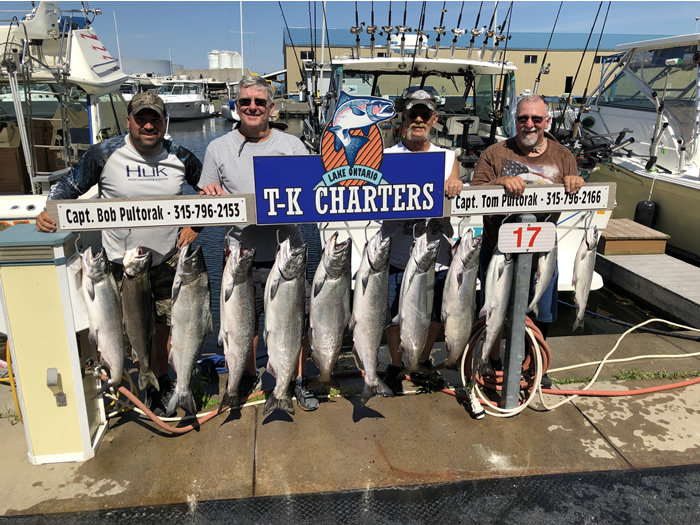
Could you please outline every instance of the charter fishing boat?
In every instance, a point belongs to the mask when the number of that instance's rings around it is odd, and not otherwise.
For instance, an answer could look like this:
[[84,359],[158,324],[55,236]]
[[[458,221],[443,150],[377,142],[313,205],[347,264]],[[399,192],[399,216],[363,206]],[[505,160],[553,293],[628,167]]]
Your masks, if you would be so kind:
[[57,2],[42,2],[20,19],[15,12],[0,11],[0,47],[3,59],[0,69],[0,164],[3,168],[0,178],[0,227],[34,219],[43,208],[50,185],[74,165],[90,145],[125,132],[127,108],[118,87],[128,78],[118,67],[118,60],[110,55],[91,26],[95,16],[100,14],[100,9],[60,10]]
[[[516,67],[504,57],[503,34],[504,22],[497,31],[490,31],[481,45],[475,44],[475,37],[482,35],[482,30],[474,29],[468,47],[456,48],[457,37],[464,31],[455,28],[453,43],[440,49],[438,39],[431,43],[426,33],[408,34],[404,26],[397,34],[388,33],[386,47],[361,47],[359,40],[351,56],[335,57],[325,68],[331,72],[327,80],[323,75],[317,85],[330,85],[319,107],[305,123],[304,138],[309,147],[318,151],[320,134],[330,121],[343,93],[358,96],[366,95],[385,98],[394,101],[396,116],[379,123],[385,148],[400,142],[401,135],[401,114],[404,96],[418,88],[433,93],[437,102],[438,120],[432,131],[431,141],[438,146],[454,150],[460,165],[460,177],[468,185],[478,158],[488,145],[515,135],[514,115],[504,108],[514,108],[517,102],[515,87]],[[579,213],[562,213],[558,225],[559,253],[559,290],[572,290],[573,261],[586,227],[595,226],[600,230],[604,229],[610,217],[610,211]],[[325,238],[338,229],[353,237],[353,270],[358,266],[365,241],[380,227],[378,222],[371,224],[331,222],[320,226]],[[477,215],[452,218],[455,236],[471,227],[478,235],[482,228],[482,217]],[[592,289],[603,287],[602,278],[595,274]],[[492,46],[486,45],[490,37]]]
[[188,120],[212,117],[215,112],[214,104],[212,103],[207,90],[205,82],[194,80],[165,79],[157,90],[158,95],[162,98],[167,110],[168,114],[170,120]]
[[591,109],[580,119],[583,140],[589,148],[618,149],[614,156],[604,159],[590,175],[590,181],[613,182],[617,183],[615,218],[633,218],[670,236],[668,247],[670,251],[700,262],[700,227],[695,216],[700,203],[700,157],[698,144],[700,132],[700,101],[698,87],[700,80],[700,34],[696,33],[618,45],[619,57],[608,69],[585,105]]

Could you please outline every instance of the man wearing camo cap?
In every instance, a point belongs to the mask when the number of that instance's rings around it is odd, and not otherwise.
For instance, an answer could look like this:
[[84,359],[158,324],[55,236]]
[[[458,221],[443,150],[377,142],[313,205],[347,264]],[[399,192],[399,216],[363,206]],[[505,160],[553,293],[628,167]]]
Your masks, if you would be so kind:
[[[98,183],[100,198],[126,198],[181,195],[184,181],[198,191],[202,165],[199,159],[188,150],[164,138],[167,112],[163,100],[154,92],[137,93],[128,104],[127,126],[128,134],[115,137],[91,146],[72,169],[53,186],[48,196],[49,200],[76,199]],[[102,244],[112,265],[112,271],[118,281],[122,278],[124,252],[139,246],[153,255],[150,277],[156,312],[155,331],[151,352],[151,367],[160,384],[150,386],[147,391],[147,402],[156,415],[164,415],[167,393],[172,390],[168,370],[171,293],[177,263],[178,249],[196,239],[198,233],[191,228],[166,227],[162,228],[149,228],[102,230]],[[56,221],[44,209],[36,219],[37,230],[44,232],[56,232]]]
[[[385,383],[395,393],[401,391],[401,379],[399,375],[403,367],[400,349],[400,333],[397,321],[401,284],[414,238],[428,232],[429,241],[441,240],[436,265],[436,280],[431,324],[421,359],[421,368],[430,369],[432,365],[430,358],[432,347],[438,336],[441,328],[440,313],[442,294],[451,256],[450,251],[453,231],[449,218],[441,218],[410,220],[384,220],[382,226],[382,236],[392,238],[389,260],[390,264],[389,277],[389,306],[393,319],[392,323],[386,330],[386,337],[392,361],[386,368]],[[384,153],[437,152],[445,152],[445,194],[451,198],[460,193],[462,188],[455,152],[436,146],[430,142],[430,133],[438,118],[437,105],[434,97],[425,90],[420,89],[410,93],[404,100],[404,109],[402,115],[402,138],[400,143],[387,149]]]

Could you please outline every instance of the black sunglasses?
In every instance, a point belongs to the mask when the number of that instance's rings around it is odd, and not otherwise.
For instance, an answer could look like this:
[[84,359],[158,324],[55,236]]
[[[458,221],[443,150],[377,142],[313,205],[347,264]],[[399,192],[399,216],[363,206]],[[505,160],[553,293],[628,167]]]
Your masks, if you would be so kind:
[[238,104],[242,107],[247,107],[251,105],[252,101],[254,101],[256,106],[263,108],[267,107],[268,103],[268,100],[264,98],[253,98],[255,99],[247,98],[238,98]]
[[423,121],[427,121],[432,117],[433,113],[429,108],[424,107],[422,108],[411,108],[408,112],[408,117],[414,121],[419,115]]
[[515,118],[518,123],[525,124],[531,119],[533,123],[537,124],[541,124],[544,120],[548,118],[548,117],[537,116],[522,115],[520,116],[515,117]]

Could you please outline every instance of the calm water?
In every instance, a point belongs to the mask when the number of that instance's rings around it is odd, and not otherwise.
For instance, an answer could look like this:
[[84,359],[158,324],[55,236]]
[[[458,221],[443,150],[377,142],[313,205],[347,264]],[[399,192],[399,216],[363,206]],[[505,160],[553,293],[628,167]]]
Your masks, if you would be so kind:
[[[222,353],[222,349],[216,347],[219,328],[219,302],[223,255],[223,241],[226,231],[226,227],[207,227],[200,233],[197,243],[203,247],[212,286],[212,308],[214,320],[214,332],[207,337],[202,353]],[[214,139],[230,131],[233,123],[222,118],[212,118],[195,121],[171,122],[169,131],[175,142],[189,149],[203,161],[207,145]],[[657,315],[621,295],[619,291],[613,291],[607,287],[590,293],[587,309],[604,316],[629,323],[636,324]],[[584,330],[578,334],[621,334],[629,328],[605,319],[586,315]],[[551,327],[549,336],[561,336],[570,335],[575,317],[575,309],[560,303],[558,320]],[[301,132],[300,120],[289,119],[289,132],[299,136]],[[561,292],[559,299],[573,305],[573,293]],[[313,262],[318,260],[318,247],[310,250],[309,259]],[[192,193],[187,186],[185,193]],[[667,318],[661,312],[658,317]],[[665,325],[654,328],[666,329]],[[312,275],[313,267],[308,272]]]

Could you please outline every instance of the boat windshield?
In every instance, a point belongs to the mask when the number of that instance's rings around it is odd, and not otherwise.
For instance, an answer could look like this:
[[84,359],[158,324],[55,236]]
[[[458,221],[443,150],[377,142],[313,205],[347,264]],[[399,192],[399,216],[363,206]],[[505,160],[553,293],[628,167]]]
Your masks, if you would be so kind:
[[364,95],[372,95],[394,100],[405,97],[411,92],[420,89],[428,91],[435,97],[439,111],[447,114],[472,112],[479,116],[481,120],[486,122],[490,121],[489,112],[493,109],[494,79],[493,75],[474,75],[475,88],[470,83],[472,77],[439,73],[427,73],[420,77],[410,77],[406,74],[382,73],[363,73],[344,70],[342,81],[342,90],[353,96]]
[[168,85],[164,85],[159,87],[157,91],[159,95],[171,95],[194,94],[198,94],[202,91],[198,84],[170,84]]
[[695,109],[697,89],[697,66],[692,58],[699,48],[696,44],[659,49],[634,49],[626,66],[601,93],[597,101],[597,105],[623,107],[641,110],[656,111],[652,98],[652,92],[656,92],[661,99],[666,89],[664,109],[678,124],[684,137],[692,136],[696,113]]

